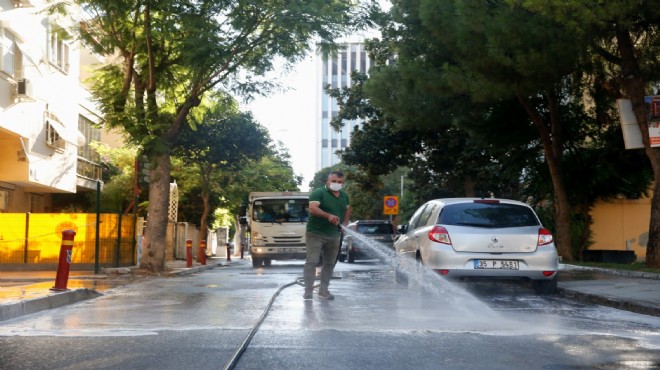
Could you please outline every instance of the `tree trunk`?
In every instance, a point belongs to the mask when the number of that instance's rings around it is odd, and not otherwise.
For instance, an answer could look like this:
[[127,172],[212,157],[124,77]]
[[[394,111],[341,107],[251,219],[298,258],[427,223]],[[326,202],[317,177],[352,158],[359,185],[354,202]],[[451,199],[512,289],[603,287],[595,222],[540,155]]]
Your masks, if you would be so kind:
[[204,191],[202,195],[202,200],[203,200],[202,204],[203,208],[202,213],[200,220],[200,240],[207,240],[208,229],[207,224],[210,205],[209,207],[209,196],[208,191]]
[[563,170],[561,164],[562,149],[561,132],[561,124],[559,121],[559,107],[555,96],[550,92],[548,95],[549,107],[551,119],[550,126],[552,131],[551,135],[544,120],[535,110],[527,98],[522,96],[518,96],[519,101],[526,111],[530,118],[537,128],[544,150],[544,155],[547,163],[553,186],[554,193],[553,200],[553,205],[555,224],[555,232],[556,246],[559,254],[565,262],[571,262],[574,260],[570,230],[570,207],[563,177]]
[[621,68],[622,82],[627,98],[631,100],[633,110],[642,134],[645,152],[650,161],[654,175],[654,188],[651,200],[651,211],[646,256],[646,266],[653,268],[660,268],[660,148],[650,146],[650,141],[646,108],[644,98],[646,93],[645,84],[636,59],[633,43],[628,30],[618,24],[616,28],[618,50],[622,61]]
[[464,178],[464,182],[465,196],[468,197],[476,197],[475,184],[471,175],[465,175]]
[[208,216],[210,212],[210,195],[211,191],[210,189],[211,173],[213,169],[211,165],[207,165],[199,164],[201,180],[202,180],[202,192],[201,196],[202,200],[202,207],[203,207],[199,225],[200,227],[200,240],[207,240],[208,229],[207,225],[208,221]]
[[153,272],[162,272],[165,267],[166,231],[168,222],[170,183],[170,157],[168,153],[154,155],[152,168],[150,174],[150,186],[147,222],[145,233],[145,242],[142,255],[140,267]]

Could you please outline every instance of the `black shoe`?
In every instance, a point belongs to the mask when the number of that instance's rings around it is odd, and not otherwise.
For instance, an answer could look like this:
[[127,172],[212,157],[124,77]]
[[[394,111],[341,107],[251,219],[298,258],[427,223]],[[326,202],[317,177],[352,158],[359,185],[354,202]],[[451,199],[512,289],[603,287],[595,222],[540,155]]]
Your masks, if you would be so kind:
[[324,291],[326,292],[319,292],[318,294],[318,298],[322,300],[332,300],[335,298],[333,294],[332,294],[328,291]]

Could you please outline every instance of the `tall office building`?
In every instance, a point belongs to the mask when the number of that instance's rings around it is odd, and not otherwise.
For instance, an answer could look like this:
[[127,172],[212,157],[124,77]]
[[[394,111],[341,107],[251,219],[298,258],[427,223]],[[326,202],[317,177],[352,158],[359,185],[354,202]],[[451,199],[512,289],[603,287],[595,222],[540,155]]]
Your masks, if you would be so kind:
[[356,70],[361,73],[368,72],[371,62],[364,48],[364,43],[351,42],[343,44],[343,48],[335,55],[324,59],[318,51],[316,56],[317,64],[317,89],[318,103],[316,114],[317,140],[316,171],[339,163],[340,159],[336,152],[345,150],[350,144],[350,136],[354,129],[362,123],[358,121],[347,122],[340,132],[335,131],[330,125],[331,120],[338,115],[339,109],[336,99],[330,97],[324,89],[328,84],[333,88],[346,88],[352,85],[351,73]]

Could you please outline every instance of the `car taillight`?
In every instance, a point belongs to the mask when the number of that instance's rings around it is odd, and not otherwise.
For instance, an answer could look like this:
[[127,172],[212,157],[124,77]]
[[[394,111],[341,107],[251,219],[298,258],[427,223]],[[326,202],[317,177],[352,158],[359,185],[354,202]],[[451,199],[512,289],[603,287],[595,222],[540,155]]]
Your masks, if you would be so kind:
[[448,232],[444,227],[435,225],[429,232],[428,235],[429,239],[435,242],[437,242],[451,245],[451,241]]
[[544,228],[540,228],[539,231],[538,238],[538,242],[537,246],[540,246],[548,244],[553,242],[553,237],[550,231]]

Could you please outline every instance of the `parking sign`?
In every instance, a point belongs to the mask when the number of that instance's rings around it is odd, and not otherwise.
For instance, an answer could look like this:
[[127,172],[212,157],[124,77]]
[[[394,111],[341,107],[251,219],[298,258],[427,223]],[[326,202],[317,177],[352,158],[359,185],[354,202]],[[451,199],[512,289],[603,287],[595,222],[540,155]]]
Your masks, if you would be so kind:
[[397,196],[385,196],[384,199],[384,214],[387,215],[397,215],[399,212],[399,197]]

